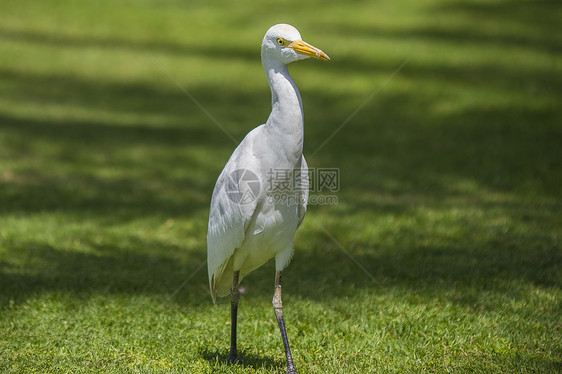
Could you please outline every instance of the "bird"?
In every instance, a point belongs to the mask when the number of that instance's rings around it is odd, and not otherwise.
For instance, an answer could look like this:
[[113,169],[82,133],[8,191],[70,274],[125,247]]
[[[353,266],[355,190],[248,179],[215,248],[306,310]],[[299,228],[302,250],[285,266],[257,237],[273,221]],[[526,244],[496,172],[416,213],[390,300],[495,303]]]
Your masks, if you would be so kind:
[[294,236],[306,213],[309,190],[308,181],[308,167],[303,154],[304,121],[301,95],[288,70],[288,64],[311,57],[329,62],[329,56],[321,50],[303,41],[299,32],[295,27],[287,24],[277,24],[267,30],[261,45],[261,60],[271,90],[272,106],[271,112],[266,122],[250,131],[235,149],[218,177],[211,198],[207,237],[207,260],[210,292],[214,304],[217,297],[231,296],[231,342],[228,363],[238,362],[237,343],[237,314],[240,295],[239,284],[245,276],[271,259],[275,258],[275,280],[272,304],[281,334],[287,362],[287,374],[297,373],[292,358],[283,317],[281,292],[282,272],[292,259]]

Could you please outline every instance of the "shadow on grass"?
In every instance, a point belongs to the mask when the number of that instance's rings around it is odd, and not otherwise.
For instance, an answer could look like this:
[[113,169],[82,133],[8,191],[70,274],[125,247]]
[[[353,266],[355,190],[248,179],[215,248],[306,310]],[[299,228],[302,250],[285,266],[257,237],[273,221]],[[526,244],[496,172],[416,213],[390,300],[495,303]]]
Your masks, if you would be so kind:
[[[224,46],[220,48],[210,45],[206,46],[161,40],[147,40],[135,41],[128,39],[121,39],[114,37],[100,37],[84,36],[45,32],[39,32],[28,30],[16,30],[8,28],[0,28],[0,38],[25,43],[36,43],[42,45],[49,45],[54,47],[69,48],[97,48],[107,50],[129,51],[143,53],[163,53],[172,55],[185,56],[201,55],[218,59],[231,59],[235,58],[254,61],[259,57],[259,51],[254,48],[249,48],[244,49],[244,46],[239,44],[234,47]],[[189,42],[189,38],[185,40]]]
[[[421,25],[406,25],[401,28],[382,28],[374,23],[367,25],[343,23],[341,24],[333,23],[331,29],[335,35],[364,37],[368,35],[378,37],[405,40],[411,39],[422,43],[431,42],[455,43],[461,49],[464,45],[523,48],[532,51],[538,51],[550,53],[557,53],[560,44],[555,31],[559,22],[560,3],[554,0],[529,2],[525,1],[511,1],[486,3],[468,2],[457,2],[437,4],[426,9],[432,20],[438,20],[442,22],[432,22]],[[478,28],[473,26],[476,19],[479,23]],[[508,27],[497,28],[500,23]]]
[[[152,296],[164,303],[170,302],[172,297],[175,303],[196,306],[207,302],[209,297],[206,287],[206,272],[200,268],[205,262],[204,253],[185,253],[185,249],[162,242],[132,237],[122,238],[122,248],[115,245],[110,247],[100,246],[93,243],[86,244],[88,239],[82,236],[76,240],[81,242],[78,247],[96,248],[85,253],[73,248],[61,248],[42,243],[23,241],[17,244],[11,243],[3,243],[11,252],[10,262],[0,261],[0,281],[2,288],[0,295],[0,304],[3,308],[11,302],[24,302],[28,297],[43,293],[59,292],[72,294],[79,298],[85,299],[96,294],[142,294]],[[184,281],[196,271],[189,283]],[[174,290],[180,291],[175,295]]]
[[[238,356],[238,361],[233,365],[245,368],[261,369],[272,370],[283,370],[287,367],[285,361],[276,360],[272,358],[259,356],[239,349]],[[199,352],[199,355],[209,362],[210,366],[217,366],[221,367],[226,366],[231,366],[228,362],[228,352],[223,350],[215,351],[204,349]]]

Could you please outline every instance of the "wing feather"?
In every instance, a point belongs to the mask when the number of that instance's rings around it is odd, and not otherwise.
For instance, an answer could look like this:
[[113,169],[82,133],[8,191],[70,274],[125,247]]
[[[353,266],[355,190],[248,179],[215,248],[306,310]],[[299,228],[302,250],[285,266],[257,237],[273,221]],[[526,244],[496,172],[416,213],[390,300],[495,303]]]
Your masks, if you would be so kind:
[[308,166],[305,159],[303,154],[302,158],[300,176],[301,179],[300,186],[301,187],[299,192],[300,194],[298,212],[298,222],[297,229],[302,223],[307,210],[307,206],[309,195],[309,171]]
[[252,180],[260,175],[257,169],[259,163],[253,151],[254,138],[259,137],[260,126],[249,133],[235,150],[219,176],[212,195],[210,209],[207,238],[207,260],[210,290],[213,303],[216,299],[216,287],[220,280],[226,265],[236,249],[240,247],[244,241],[246,230],[255,212],[258,201],[259,191],[256,191],[256,186],[261,186],[261,182],[257,184],[252,184]]

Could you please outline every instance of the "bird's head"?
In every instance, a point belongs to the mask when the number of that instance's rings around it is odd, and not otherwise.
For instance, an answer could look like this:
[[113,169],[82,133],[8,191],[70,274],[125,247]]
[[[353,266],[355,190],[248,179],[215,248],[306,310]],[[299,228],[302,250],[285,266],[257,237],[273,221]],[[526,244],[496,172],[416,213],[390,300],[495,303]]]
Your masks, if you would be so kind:
[[321,50],[303,41],[299,32],[295,27],[287,24],[278,24],[271,27],[266,33],[263,40],[261,53],[263,59],[274,59],[284,64],[288,64],[292,62],[311,57],[328,61],[330,58]]

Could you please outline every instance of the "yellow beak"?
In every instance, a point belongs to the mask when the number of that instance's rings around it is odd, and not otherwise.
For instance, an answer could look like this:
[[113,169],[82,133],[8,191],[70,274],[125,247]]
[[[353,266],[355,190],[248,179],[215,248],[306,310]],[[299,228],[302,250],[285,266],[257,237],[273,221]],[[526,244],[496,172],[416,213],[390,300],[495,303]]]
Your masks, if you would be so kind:
[[329,56],[319,49],[301,40],[297,40],[290,43],[287,47],[292,49],[296,51],[297,53],[315,58],[328,61],[330,60]]

